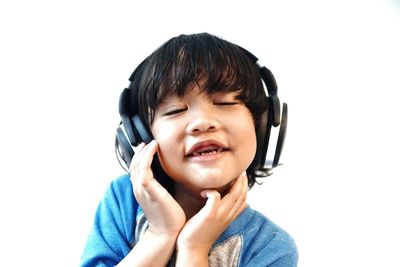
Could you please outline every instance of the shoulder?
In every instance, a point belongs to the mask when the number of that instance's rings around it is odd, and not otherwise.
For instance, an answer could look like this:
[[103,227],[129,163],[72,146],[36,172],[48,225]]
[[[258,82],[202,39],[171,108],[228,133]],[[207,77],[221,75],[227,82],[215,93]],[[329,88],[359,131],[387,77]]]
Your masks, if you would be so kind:
[[114,179],[111,183],[109,187],[109,189],[111,189],[117,193],[121,194],[125,194],[126,192],[127,191],[132,190],[132,185],[130,180],[130,176],[128,174],[124,174]]
[[134,229],[138,207],[137,201],[135,199],[132,192],[132,186],[130,180],[129,175],[123,175],[113,180],[110,184],[104,196],[97,209],[94,220],[91,232],[88,238],[84,252],[81,259],[81,266],[92,266],[103,263],[107,263],[107,266],[113,266],[123,259],[127,255],[131,249],[131,245],[134,239]]
[[248,215],[248,222],[245,227],[244,233],[250,238],[257,237],[261,239],[265,242],[282,242],[277,244],[285,245],[289,245],[291,247],[295,244],[293,238],[287,232],[264,215],[257,211],[249,208],[250,211]]
[[132,186],[129,175],[125,174],[118,177],[111,181],[108,187],[100,204],[100,207],[121,212],[127,209],[137,206],[136,200],[134,198]]
[[123,213],[124,210],[128,210],[131,212],[130,208],[137,208],[138,205],[136,200],[134,197],[133,190],[129,174],[124,175],[120,176],[111,181],[110,185],[107,189],[102,202],[109,208],[116,209]]
[[[244,265],[253,266],[296,266],[298,256],[297,247],[293,238],[283,229],[261,213],[248,207],[243,214],[245,223],[243,225],[241,233],[243,237],[243,250],[242,261]],[[281,262],[281,265],[276,263]]]

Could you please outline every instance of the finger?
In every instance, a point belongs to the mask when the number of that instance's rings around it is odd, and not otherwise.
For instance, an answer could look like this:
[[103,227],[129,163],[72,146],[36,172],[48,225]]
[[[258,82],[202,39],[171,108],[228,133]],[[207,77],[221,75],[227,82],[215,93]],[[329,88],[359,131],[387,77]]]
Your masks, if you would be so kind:
[[140,161],[142,158],[142,154],[146,144],[142,142],[135,148],[135,153],[133,158],[129,167],[130,171],[130,177],[133,184],[135,178],[136,180],[138,176],[139,176],[138,171],[138,165]]
[[145,143],[141,142],[137,147],[136,145],[135,150],[134,148],[135,153],[131,161],[129,168],[131,173],[133,172],[133,169],[137,166],[139,159],[140,161],[141,155],[141,151],[142,153],[144,146],[145,148]]
[[154,140],[147,145],[143,143],[138,147],[138,152],[135,156],[135,160],[131,166],[131,180],[133,184],[139,183],[142,187],[146,187],[150,184],[148,183],[153,180],[153,174],[151,168],[151,163],[156,150],[157,150],[157,144],[155,140]]
[[140,161],[138,165],[138,168],[150,168],[153,160],[153,158],[158,149],[158,145],[157,141],[153,139],[149,144],[144,147],[144,148],[141,152],[141,157]]
[[154,199],[152,200],[169,197],[173,198],[169,193],[157,180],[153,175],[153,172],[151,168],[154,156],[158,149],[158,143],[154,138],[149,144],[145,145],[140,154],[141,158],[138,164],[137,169],[138,177],[139,177],[138,181],[145,191],[149,198]]
[[231,202],[236,200],[239,197],[241,190],[243,186],[243,174],[242,174],[237,178],[236,178],[228,193],[223,197],[222,202],[227,204]]
[[140,144],[134,147],[133,148],[133,149],[136,155],[141,149],[143,149],[146,144],[143,142],[140,143]]
[[199,213],[206,214],[210,215],[215,213],[216,212],[219,205],[220,199],[221,201],[221,196],[219,192],[215,190],[205,190],[201,192],[201,194],[202,196],[207,198],[207,200],[205,206],[201,209]]
[[221,209],[231,216],[235,215],[237,211],[242,205],[243,202],[245,202],[247,194],[247,177],[245,174],[241,174],[236,180],[229,193],[222,199],[221,204]]
[[146,172],[150,170],[151,163],[156,150],[157,150],[157,145],[155,148],[155,140],[154,140],[147,145],[142,142],[138,147],[137,153],[135,155],[130,166],[131,176],[134,176],[136,180],[138,178],[136,177],[141,177],[143,173],[148,173]]

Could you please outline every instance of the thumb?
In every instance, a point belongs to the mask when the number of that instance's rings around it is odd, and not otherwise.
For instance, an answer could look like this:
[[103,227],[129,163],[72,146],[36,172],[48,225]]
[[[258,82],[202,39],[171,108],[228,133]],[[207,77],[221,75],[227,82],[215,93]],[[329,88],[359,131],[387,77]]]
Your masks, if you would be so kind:
[[205,206],[202,208],[200,212],[202,213],[206,213],[208,214],[213,212],[216,210],[217,210],[218,203],[220,202],[221,198],[221,196],[219,192],[215,190],[205,190],[201,192],[202,197],[207,198],[207,200]]

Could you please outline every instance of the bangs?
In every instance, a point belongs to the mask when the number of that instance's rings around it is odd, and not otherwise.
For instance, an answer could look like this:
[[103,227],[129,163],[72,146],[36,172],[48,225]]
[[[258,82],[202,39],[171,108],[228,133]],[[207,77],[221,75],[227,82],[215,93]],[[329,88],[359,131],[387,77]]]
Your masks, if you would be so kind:
[[166,97],[174,95],[182,97],[197,84],[202,91],[210,95],[219,92],[238,92],[237,98],[246,104],[255,98],[260,97],[260,89],[263,93],[263,87],[256,64],[236,45],[206,33],[201,34],[189,35],[183,35],[173,38],[158,49],[148,58],[148,63],[142,75],[139,96],[140,109],[142,117],[148,119],[147,123],[150,125],[154,118],[154,113],[157,107]]

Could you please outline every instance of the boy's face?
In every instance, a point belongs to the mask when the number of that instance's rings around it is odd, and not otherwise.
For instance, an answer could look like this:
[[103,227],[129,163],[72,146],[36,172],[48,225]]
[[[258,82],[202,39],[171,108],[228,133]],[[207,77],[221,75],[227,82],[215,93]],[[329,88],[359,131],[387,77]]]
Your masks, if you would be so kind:
[[252,115],[246,106],[235,98],[236,93],[231,92],[209,95],[203,92],[196,86],[183,97],[171,96],[161,103],[157,109],[151,128],[154,138],[158,141],[159,147],[158,153],[160,162],[163,168],[172,179],[191,194],[198,195],[201,190],[208,189],[216,189],[222,191],[249,166],[253,159],[256,151],[256,135]]

